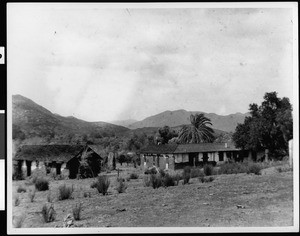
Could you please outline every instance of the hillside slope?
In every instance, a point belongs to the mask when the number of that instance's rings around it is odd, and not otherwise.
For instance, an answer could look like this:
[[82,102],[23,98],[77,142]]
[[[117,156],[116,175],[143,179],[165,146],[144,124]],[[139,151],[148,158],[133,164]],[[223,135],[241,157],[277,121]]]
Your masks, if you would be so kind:
[[127,127],[131,129],[135,129],[145,127],[161,127],[166,125],[172,127],[174,127],[186,124],[190,124],[190,114],[203,113],[211,120],[214,129],[216,129],[228,132],[234,132],[235,129],[238,123],[243,123],[245,118],[247,114],[238,113],[225,116],[218,115],[213,113],[208,113],[191,111],[181,110],[174,111],[166,111],[153,116],[148,117],[141,121],[135,122]]

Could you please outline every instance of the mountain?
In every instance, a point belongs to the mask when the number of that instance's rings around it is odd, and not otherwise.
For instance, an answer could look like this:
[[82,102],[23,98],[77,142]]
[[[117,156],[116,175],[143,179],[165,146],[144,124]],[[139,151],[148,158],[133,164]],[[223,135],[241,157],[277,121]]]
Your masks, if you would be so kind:
[[249,114],[237,113],[224,116],[218,115],[214,113],[196,112],[194,111],[178,110],[175,111],[166,111],[153,116],[148,117],[141,121],[136,122],[128,126],[128,128],[133,129],[141,128],[146,127],[162,127],[166,125],[170,127],[174,127],[187,124],[190,124],[190,115],[198,113],[204,113],[206,117],[210,119],[212,123],[214,129],[229,132],[234,132],[235,129],[238,123],[243,123],[245,118]]
[[12,101],[12,105],[13,139],[30,140],[35,143],[70,143],[78,141],[85,141],[88,137],[119,136],[125,135],[130,130],[124,127],[104,122],[88,122],[71,116],[67,117],[61,116],[53,113],[29,99],[20,95],[13,95]]
[[109,123],[125,127],[129,128],[128,127],[132,124],[138,122],[137,120],[133,119],[128,119],[126,120],[120,120],[110,121]]

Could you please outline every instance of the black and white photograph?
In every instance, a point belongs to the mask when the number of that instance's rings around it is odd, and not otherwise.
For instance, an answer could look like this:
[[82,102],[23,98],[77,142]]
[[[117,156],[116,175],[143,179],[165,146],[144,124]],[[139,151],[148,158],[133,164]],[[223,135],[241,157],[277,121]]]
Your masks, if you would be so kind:
[[278,232],[299,232],[299,165],[298,42],[298,2],[279,3],[224,3],[12,3],[7,3],[7,228],[10,234],[137,233]]

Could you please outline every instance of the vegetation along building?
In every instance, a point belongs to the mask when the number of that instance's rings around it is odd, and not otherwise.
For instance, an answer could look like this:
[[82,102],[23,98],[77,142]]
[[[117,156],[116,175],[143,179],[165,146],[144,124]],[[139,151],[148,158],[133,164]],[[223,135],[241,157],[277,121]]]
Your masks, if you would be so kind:
[[183,168],[185,166],[201,166],[206,163],[210,163],[214,165],[220,163],[230,160],[235,161],[240,161],[247,157],[248,157],[248,152],[237,148],[231,143],[200,143],[198,144],[175,144],[153,145],[148,146],[140,150],[139,155],[140,153],[141,163],[143,168],[146,168],[154,166],[164,169],[172,169],[174,170]]
[[22,168],[26,168],[26,175],[30,177],[32,169],[38,168],[39,169],[44,170],[47,174],[54,171],[58,176],[64,168],[69,170],[69,178],[76,178],[78,173],[83,177],[90,177],[97,176],[101,169],[104,163],[105,155],[102,146],[92,145],[23,145],[17,150],[16,154],[13,159],[15,169],[18,173],[22,172]]

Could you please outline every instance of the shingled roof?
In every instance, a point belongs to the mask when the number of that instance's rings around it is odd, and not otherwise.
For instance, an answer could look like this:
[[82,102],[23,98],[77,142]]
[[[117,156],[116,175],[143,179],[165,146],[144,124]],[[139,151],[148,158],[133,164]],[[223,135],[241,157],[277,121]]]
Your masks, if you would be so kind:
[[32,161],[36,160],[41,161],[62,161],[66,162],[70,160],[72,158],[80,153],[81,153],[85,146],[81,145],[24,145],[20,147],[19,147],[14,158],[14,160],[27,160]]
[[179,144],[174,152],[175,153],[184,153],[203,152],[207,152],[226,151],[237,151],[241,149],[237,149],[233,144],[228,143],[226,148],[225,143],[200,143],[198,144]]
[[140,152],[140,153],[144,153],[161,154],[166,153],[166,154],[170,153],[174,153],[174,152],[178,145],[178,144],[173,143],[175,144],[171,144],[155,145],[150,145],[146,147],[141,149]]
[[238,151],[241,149],[237,149],[232,143],[228,143],[226,148],[225,143],[201,143],[197,144],[173,144],[155,145],[151,145],[144,148],[140,150],[140,153],[162,154],[175,153],[186,153],[201,152],[205,152],[226,151]]

